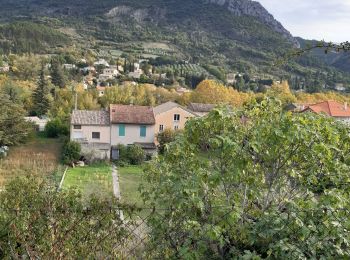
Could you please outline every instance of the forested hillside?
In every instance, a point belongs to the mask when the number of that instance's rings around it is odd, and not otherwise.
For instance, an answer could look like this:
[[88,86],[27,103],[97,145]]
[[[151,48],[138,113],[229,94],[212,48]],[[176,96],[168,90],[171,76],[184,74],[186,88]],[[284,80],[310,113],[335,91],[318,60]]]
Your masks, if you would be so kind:
[[[276,60],[293,50],[299,42],[303,47],[308,43],[301,39],[293,39],[287,30],[277,21],[259,4],[251,0],[229,1],[161,0],[118,0],[88,1],[78,0],[74,1],[60,0],[55,1],[31,0],[0,0],[1,6],[0,14],[2,22],[11,22],[15,20],[40,22],[51,28],[69,30],[75,33],[69,37],[80,37],[79,48],[96,50],[101,53],[125,53],[141,58],[165,56],[176,62],[181,62],[185,61],[215,70],[220,72],[219,79],[224,78],[226,74],[233,72],[245,73],[250,77],[262,79],[287,79],[295,90],[302,89],[307,85],[311,87],[312,91],[319,91],[325,88],[333,89],[337,82],[350,86],[350,69],[348,56],[340,55],[325,57],[318,52],[311,53],[297,59],[292,59],[282,66],[274,66]],[[33,36],[23,33],[23,39],[29,39],[27,45],[20,39],[12,39],[8,36],[3,37],[3,47],[5,51],[11,49],[9,45],[18,46],[18,51],[26,51],[41,52],[45,46],[66,44],[66,42],[56,30],[44,29],[45,38],[41,35]],[[156,47],[146,50],[143,43],[166,44],[171,51]]]
[[63,46],[69,43],[70,41],[68,37],[54,29],[40,24],[28,22],[17,22],[9,24],[0,25],[0,48],[1,52],[5,54],[12,53],[46,53],[53,47]]

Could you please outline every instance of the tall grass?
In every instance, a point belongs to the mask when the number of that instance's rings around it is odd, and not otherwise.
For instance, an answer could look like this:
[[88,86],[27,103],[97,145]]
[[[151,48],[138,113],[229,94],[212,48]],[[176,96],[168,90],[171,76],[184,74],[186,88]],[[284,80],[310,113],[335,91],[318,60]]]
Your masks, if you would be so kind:
[[8,157],[0,160],[0,189],[9,180],[17,176],[21,176],[29,174],[52,177],[55,176],[54,180],[59,179],[58,175],[61,170],[60,163],[60,159],[61,143],[57,140],[37,138],[27,144],[10,148],[10,152]]

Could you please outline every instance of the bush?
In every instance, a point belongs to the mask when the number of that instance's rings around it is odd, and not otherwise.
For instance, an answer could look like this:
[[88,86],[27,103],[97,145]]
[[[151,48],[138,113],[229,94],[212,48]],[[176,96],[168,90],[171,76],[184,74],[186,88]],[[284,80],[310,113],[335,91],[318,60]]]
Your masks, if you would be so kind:
[[145,153],[143,149],[140,146],[136,145],[132,145],[127,147],[127,154],[130,164],[135,165],[139,165],[143,163],[145,159]]
[[64,144],[62,154],[62,160],[64,164],[70,164],[80,159],[81,153],[81,147],[79,143],[73,141],[69,141]]
[[146,155],[144,151],[140,146],[136,145],[125,146],[120,144],[121,145],[116,146],[119,151],[119,158],[116,163],[118,165],[122,167],[129,165],[129,164],[134,165],[139,165],[143,162],[145,161]]
[[158,149],[160,154],[164,154],[166,145],[174,141],[175,141],[175,139],[177,132],[173,130],[169,129],[165,129],[164,131],[159,133],[157,137],[158,143],[159,141]]
[[45,128],[45,132],[48,138],[56,138],[60,136],[68,136],[69,134],[69,127],[65,124],[59,119],[55,119],[53,120],[48,122]]

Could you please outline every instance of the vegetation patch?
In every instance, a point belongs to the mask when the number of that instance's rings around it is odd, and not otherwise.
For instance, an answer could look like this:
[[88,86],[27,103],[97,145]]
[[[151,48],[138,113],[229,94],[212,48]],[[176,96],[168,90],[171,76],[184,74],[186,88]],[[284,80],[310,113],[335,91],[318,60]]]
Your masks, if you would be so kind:
[[143,183],[142,179],[142,175],[143,171],[142,166],[129,166],[127,167],[122,167],[118,169],[119,179],[120,183],[121,195],[123,202],[125,202],[129,204],[135,204],[136,206],[140,206],[140,207],[144,205],[142,201],[141,194],[139,190],[140,185]]
[[110,164],[96,164],[91,166],[71,168],[67,171],[65,179],[63,185],[63,189],[75,188],[82,192],[82,193],[85,198],[95,195],[99,197],[106,198],[112,197],[113,191],[111,168]]
[[29,173],[43,177],[44,176],[53,177],[55,182],[58,181],[63,171],[63,168],[60,164],[60,158],[62,143],[57,139],[50,139],[38,137],[26,144],[10,148],[9,156],[4,159],[0,160],[0,187],[3,187],[6,182],[16,177],[25,175]]

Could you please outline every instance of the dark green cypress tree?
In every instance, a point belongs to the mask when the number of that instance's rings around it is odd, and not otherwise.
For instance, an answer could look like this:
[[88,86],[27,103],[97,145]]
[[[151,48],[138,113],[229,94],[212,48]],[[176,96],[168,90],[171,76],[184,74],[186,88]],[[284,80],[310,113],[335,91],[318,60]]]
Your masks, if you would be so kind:
[[50,91],[47,82],[45,78],[45,70],[43,65],[40,71],[40,74],[37,87],[34,91],[32,96],[34,112],[37,114],[35,115],[41,116],[47,114],[48,111],[50,107],[50,99],[49,94],[50,96]]
[[66,80],[65,77],[64,72],[61,65],[59,61],[54,59],[54,60],[51,61],[51,82],[56,86],[62,88],[64,88],[66,84]]

